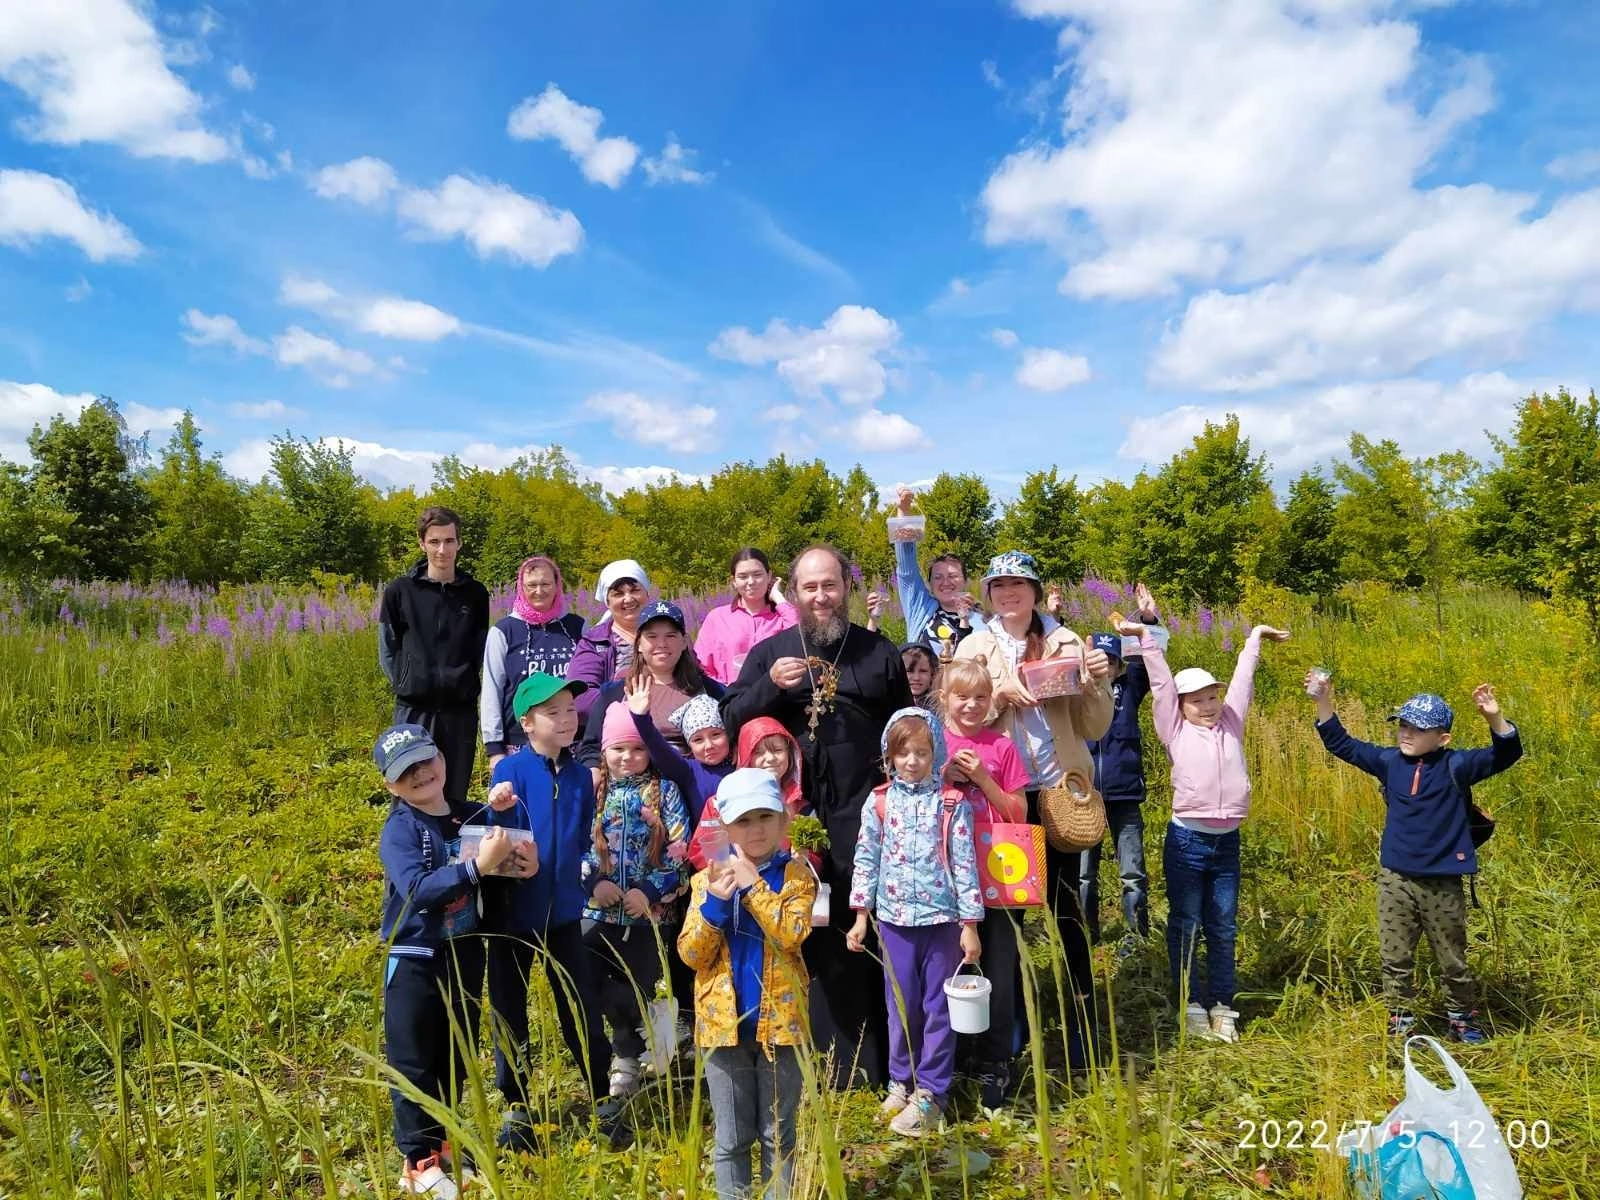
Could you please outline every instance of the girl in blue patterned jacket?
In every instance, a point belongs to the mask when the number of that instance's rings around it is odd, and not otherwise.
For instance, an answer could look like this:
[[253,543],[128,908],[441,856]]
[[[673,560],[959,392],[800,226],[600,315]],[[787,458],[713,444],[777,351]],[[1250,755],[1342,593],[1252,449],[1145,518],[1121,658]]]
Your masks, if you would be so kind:
[[971,812],[962,792],[943,784],[947,753],[939,719],[919,707],[897,711],[883,733],[882,746],[889,783],[875,791],[863,810],[849,903],[858,915],[846,938],[850,950],[863,952],[869,912],[876,912],[884,956],[889,1015],[889,1092],[881,1110],[895,1132],[915,1138],[941,1127],[954,1072],[956,1036],[950,1027],[944,984],[963,963],[977,962],[980,952],[978,927],[984,916],[978,878]]
[[660,974],[662,952],[656,928],[666,906],[686,886],[688,819],[680,790],[656,772],[626,704],[614,703],[605,713],[602,732],[602,800],[595,818],[591,847],[584,856],[580,872],[589,901],[583,913],[584,939],[592,957],[600,1006],[612,1029],[611,1096],[630,1096],[640,1086],[640,1057],[646,1047],[639,1030],[641,1019],[639,998],[652,996]]

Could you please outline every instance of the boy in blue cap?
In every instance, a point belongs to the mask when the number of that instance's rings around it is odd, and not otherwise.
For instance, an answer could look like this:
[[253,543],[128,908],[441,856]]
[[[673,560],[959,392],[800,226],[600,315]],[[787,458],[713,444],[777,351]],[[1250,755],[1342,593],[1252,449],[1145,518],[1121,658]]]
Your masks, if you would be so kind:
[[1414,955],[1421,936],[1426,935],[1439,966],[1448,1009],[1448,1037],[1474,1045],[1488,1040],[1475,1011],[1475,984],[1467,964],[1466,900],[1461,878],[1477,871],[1470,788],[1512,766],[1523,755],[1519,732],[1505,717],[1490,685],[1482,683],[1472,694],[1493,735],[1490,748],[1450,750],[1453,711],[1440,696],[1424,693],[1411,697],[1390,719],[1398,723],[1397,746],[1382,747],[1351,737],[1333,711],[1331,683],[1314,672],[1307,675],[1306,687],[1316,700],[1318,732],[1328,752],[1379,779],[1388,808],[1381,840],[1378,904],[1380,946],[1391,1035],[1403,1038],[1413,1032]]

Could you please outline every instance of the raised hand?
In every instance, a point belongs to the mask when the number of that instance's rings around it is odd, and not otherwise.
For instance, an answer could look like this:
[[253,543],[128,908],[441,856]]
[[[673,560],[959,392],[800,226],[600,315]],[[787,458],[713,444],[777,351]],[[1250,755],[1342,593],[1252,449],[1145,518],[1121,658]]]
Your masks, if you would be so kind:
[[896,500],[899,516],[910,516],[914,501],[915,493],[910,487],[902,485],[896,489]]
[[1135,602],[1138,607],[1138,615],[1148,621],[1159,621],[1160,613],[1150,589],[1141,581],[1135,588]]
[[738,889],[733,872],[728,865],[714,862],[707,867],[707,893],[724,900],[730,900]]
[[1059,617],[1063,604],[1063,594],[1059,585],[1052,584],[1047,588],[1045,603],[1046,612],[1053,617]]
[[1147,627],[1142,623],[1132,620],[1124,619],[1114,623],[1115,632],[1124,636],[1135,637],[1142,637]]
[[1263,640],[1281,643],[1289,640],[1291,632],[1265,625],[1257,625],[1252,631],[1252,635],[1258,636]]
[[865,601],[866,606],[869,616],[875,620],[881,618],[886,608],[887,602],[887,597],[878,591],[874,590],[868,592]]
[[1110,678],[1113,672],[1109,656],[1103,650],[1094,649],[1087,652],[1085,656],[1085,667],[1089,676],[1093,679],[1100,681]]
[[739,890],[750,888],[761,880],[757,867],[738,846],[731,846],[727,867],[733,877],[735,885]]
[[636,715],[643,715],[649,712],[653,681],[649,673],[644,673],[637,678],[629,679],[625,685],[624,694],[630,711]]
[[807,667],[806,660],[799,657],[790,656],[777,659],[769,670],[769,677],[775,686],[781,689],[796,687],[807,678]]
[[1472,693],[1473,700],[1479,712],[1486,718],[1492,718],[1501,715],[1502,711],[1492,685],[1485,683],[1477,686]]

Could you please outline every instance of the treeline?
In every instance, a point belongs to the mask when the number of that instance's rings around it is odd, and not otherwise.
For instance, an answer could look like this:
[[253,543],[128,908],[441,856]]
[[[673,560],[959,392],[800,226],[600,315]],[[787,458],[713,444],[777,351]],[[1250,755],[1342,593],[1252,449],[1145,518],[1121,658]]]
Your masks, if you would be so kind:
[[[114,402],[102,397],[73,420],[59,417],[30,437],[31,467],[0,463],[0,575],[22,584],[61,577],[200,582],[309,579],[320,573],[382,581],[415,561],[414,517],[426,503],[444,503],[462,514],[466,564],[486,582],[508,581],[527,553],[550,553],[581,586],[613,557],[636,556],[666,589],[704,589],[724,584],[730,550],[747,543],[764,546],[779,563],[813,540],[830,540],[852,555],[868,578],[888,576],[892,563],[883,522],[889,504],[859,465],[839,476],[820,461],[734,462],[703,483],[665,483],[613,497],[579,478],[559,447],[493,472],[446,458],[425,495],[408,488],[381,492],[356,474],[350,452],[286,434],[272,443],[270,474],[254,483],[229,476],[188,415],[156,454],[130,435]],[[927,555],[952,552],[977,567],[1000,547],[1031,549],[1051,578],[1147,579],[1166,594],[1206,603],[1236,603],[1254,580],[1317,596],[1333,594],[1345,582],[1371,580],[1403,588],[1433,588],[1468,579],[1579,601],[1595,623],[1600,571],[1600,402],[1563,391],[1525,398],[1488,464],[1459,453],[1410,458],[1394,443],[1352,434],[1345,458],[1294,478],[1281,505],[1270,484],[1270,465],[1231,418],[1206,430],[1158,470],[1085,488],[1053,469],[1029,474],[1013,502],[1001,506],[978,475],[943,473],[918,499],[928,521]]]

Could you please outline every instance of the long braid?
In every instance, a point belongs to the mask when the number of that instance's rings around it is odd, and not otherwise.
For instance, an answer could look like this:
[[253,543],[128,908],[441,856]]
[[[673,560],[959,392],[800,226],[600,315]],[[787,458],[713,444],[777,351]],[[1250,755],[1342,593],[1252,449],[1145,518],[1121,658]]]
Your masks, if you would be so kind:
[[654,811],[655,819],[651,823],[651,836],[648,854],[648,862],[653,866],[662,866],[662,852],[665,842],[664,820],[661,813],[661,783],[659,774],[652,768],[648,771],[642,791],[642,800],[645,806]]
[[603,875],[610,875],[613,870],[613,864],[607,840],[604,835],[604,816],[607,802],[609,798],[611,783],[609,768],[602,758],[598,803],[592,831],[592,843]]

